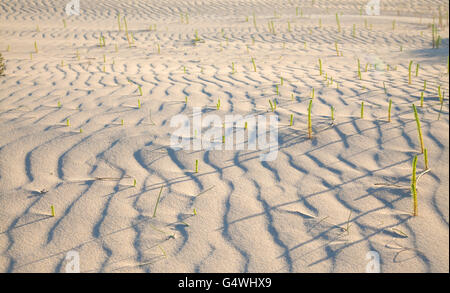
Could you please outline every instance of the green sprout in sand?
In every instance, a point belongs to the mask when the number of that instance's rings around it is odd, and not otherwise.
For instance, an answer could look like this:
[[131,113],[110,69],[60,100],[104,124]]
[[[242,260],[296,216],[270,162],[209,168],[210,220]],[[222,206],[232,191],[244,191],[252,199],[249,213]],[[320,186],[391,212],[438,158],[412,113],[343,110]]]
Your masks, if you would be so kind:
[[423,135],[422,137],[422,135],[420,122],[416,107],[415,106],[414,104],[412,105],[414,113],[417,126],[418,134],[421,147],[421,153],[425,152],[424,151]]
[[417,160],[417,156],[418,155],[414,156],[412,165],[413,169],[412,168],[411,186],[411,190],[413,202],[413,216],[417,216],[418,214],[418,209],[417,194],[417,190],[416,186],[417,182],[416,171]]
[[388,111],[388,122],[391,122],[391,111],[392,105],[392,101],[390,98],[389,102]]

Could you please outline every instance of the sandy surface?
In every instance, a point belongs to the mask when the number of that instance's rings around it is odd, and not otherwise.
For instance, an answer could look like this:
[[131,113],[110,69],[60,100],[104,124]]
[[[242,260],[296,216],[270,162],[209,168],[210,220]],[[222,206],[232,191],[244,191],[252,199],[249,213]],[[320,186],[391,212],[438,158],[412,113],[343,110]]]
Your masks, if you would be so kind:
[[[359,15],[366,1],[333,0],[299,1],[246,0],[220,1],[120,1],[116,0],[80,1],[80,15],[67,16],[63,10],[68,1],[6,1],[0,2],[0,49],[7,66],[6,76],[0,77],[0,272],[64,272],[68,262],[65,258],[68,251],[79,252],[81,272],[366,272],[368,251],[379,253],[382,272],[449,272],[449,147],[448,18],[446,1],[382,1],[380,16]],[[171,118],[179,113],[192,117],[193,107],[202,107],[203,114],[278,115],[278,158],[264,162],[259,159],[260,150],[175,150],[170,147]],[[411,104],[417,105],[431,171],[421,176],[417,186],[419,216],[413,217],[410,185],[413,156],[418,155],[417,174],[425,169]],[[431,22],[439,23],[439,5],[445,13],[439,32],[443,41],[439,50],[431,47]],[[313,87],[315,92],[312,111],[313,139],[307,139],[307,110]],[[117,14],[126,17],[130,38],[133,33],[134,44],[129,46],[124,30],[118,30]],[[408,63],[413,60],[412,82],[408,85]],[[387,122],[388,100],[392,100],[392,120]],[[275,113],[271,113],[269,99],[278,101]],[[362,66],[362,81],[357,76],[357,59]],[[441,110],[437,88],[445,92]],[[420,108],[420,96],[425,80],[424,105]],[[330,106],[335,108],[335,122],[331,125]],[[99,47],[99,36],[104,35],[106,46]],[[319,75],[318,58],[323,62],[323,75]],[[360,119],[360,105],[364,100],[364,119]],[[154,212],[161,186],[163,187],[155,217]],[[340,18],[341,32],[336,25],[336,12]],[[289,125],[290,114],[294,115],[294,126]],[[199,163],[199,173],[194,172],[196,159]],[[201,42],[194,43],[196,29]],[[414,75],[417,62],[420,66],[418,76]],[[335,41],[342,55],[336,55]],[[268,31],[272,21],[275,32]],[[252,57],[258,70],[253,71]],[[57,214],[51,216],[52,204]]]

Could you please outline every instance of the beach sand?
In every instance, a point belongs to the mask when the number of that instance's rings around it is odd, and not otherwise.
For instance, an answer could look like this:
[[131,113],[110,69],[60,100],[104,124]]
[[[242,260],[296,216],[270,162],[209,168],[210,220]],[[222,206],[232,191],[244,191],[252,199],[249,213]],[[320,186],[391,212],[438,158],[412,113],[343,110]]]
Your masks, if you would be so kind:
[[[67,1],[6,1],[0,2],[0,50],[6,62],[5,76],[0,76],[0,272],[65,272],[71,259],[66,254],[74,250],[79,256],[80,272],[367,272],[378,255],[380,272],[449,272],[449,148],[448,1],[381,1],[380,15],[366,15],[366,1],[334,0],[298,1],[249,0],[161,1],[80,0],[80,15],[65,15]],[[275,161],[261,161],[262,150],[177,150],[171,147],[172,118],[179,114],[192,118],[195,106],[202,108],[202,116],[217,115],[224,121],[227,114],[278,116],[278,151]],[[417,155],[418,216],[414,216],[410,185],[413,159]],[[426,173],[412,103],[417,107],[430,170]],[[433,20],[443,43],[432,49]],[[308,136],[308,108],[313,89],[311,140]],[[407,68],[412,60],[411,84]],[[388,119],[389,99],[392,103],[390,123]],[[438,92],[439,85],[444,96],[441,104]],[[424,94],[423,108],[419,105],[422,90]],[[269,101],[277,101],[273,113]],[[361,103],[364,102],[364,115],[361,119]],[[322,63],[322,76],[319,71],[319,58]],[[361,80],[357,75],[360,60]],[[101,35],[106,43],[100,47]],[[332,123],[331,106],[335,109]]]

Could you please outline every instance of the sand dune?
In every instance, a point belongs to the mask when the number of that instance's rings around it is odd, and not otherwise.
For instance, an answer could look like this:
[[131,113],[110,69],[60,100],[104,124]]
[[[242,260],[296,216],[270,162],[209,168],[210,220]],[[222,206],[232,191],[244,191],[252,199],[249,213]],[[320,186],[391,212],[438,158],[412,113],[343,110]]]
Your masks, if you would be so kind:
[[[382,1],[380,16],[366,16],[366,1],[316,0],[150,1],[80,0],[80,15],[65,15],[66,1],[53,0],[31,1],[1,1],[0,6],[0,49],[8,67],[0,83],[0,272],[65,272],[67,251],[79,252],[81,272],[366,272],[369,251],[377,251],[381,260],[381,272],[449,272],[449,160],[448,3],[444,1]],[[177,150],[171,147],[171,119],[179,113],[191,118],[195,107],[201,107],[203,115],[278,115],[278,153],[275,161],[260,161],[261,150]],[[425,170],[412,104],[417,106],[431,170],[418,179],[419,216],[413,216],[410,184],[413,156],[418,155],[417,174]],[[439,7],[443,12],[440,48],[432,49],[431,22],[439,26]],[[308,139],[307,110],[313,89],[312,139]],[[411,84],[407,83],[409,60],[413,61]],[[389,99],[392,103],[391,122],[387,118]],[[361,64],[362,80],[358,79],[357,61]],[[445,96],[441,105],[438,93],[438,85]],[[125,33],[124,15],[127,22],[130,44]],[[269,100],[278,102],[272,114]],[[335,121],[331,123],[331,107],[335,107]],[[319,73],[318,59],[322,60],[323,74]],[[424,103],[420,108],[420,94],[424,91]],[[364,101],[364,119],[359,115]],[[116,16],[121,15],[121,32]],[[106,46],[98,45],[103,35]],[[194,172],[196,159],[200,170]],[[338,12],[340,32],[335,18]],[[52,204],[56,214],[51,216]]]

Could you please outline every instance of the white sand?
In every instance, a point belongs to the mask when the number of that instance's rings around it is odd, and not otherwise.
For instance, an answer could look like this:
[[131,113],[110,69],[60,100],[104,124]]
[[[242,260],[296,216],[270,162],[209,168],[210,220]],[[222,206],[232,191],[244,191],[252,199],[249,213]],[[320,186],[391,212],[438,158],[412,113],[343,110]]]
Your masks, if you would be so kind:
[[[379,252],[382,272],[449,272],[449,183],[448,26],[447,1],[382,1],[381,16],[359,15],[366,1],[332,0],[300,1],[253,0],[163,1],[81,0],[80,16],[65,16],[64,7],[68,1],[44,1],[9,0],[0,2],[0,49],[7,63],[6,76],[0,78],[0,272],[65,272],[67,251],[79,252],[81,272],[365,272],[369,250]],[[258,151],[175,151],[170,148],[170,119],[177,114],[191,115],[194,105],[215,114],[262,114],[270,110],[268,100],[277,98],[279,121],[279,151],[276,161],[261,162]],[[425,170],[411,104],[418,106],[424,79],[427,83],[423,108],[418,108],[431,171],[421,177],[418,184],[419,216],[413,217],[410,184],[413,156],[418,155],[418,174]],[[444,13],[441,49],[431,49],[431,22],[438,22],[439,5]],[[129,49],[124,31],[118,32],[117,13],[125,16],[136,43]],[[314,87],[312,141],[307,136],[307,107]],[[418,78],[413,71],[412,84],[408,85],[408,61],[420,64]],[[439,121],[438,84],[446,94]],[[317,66],[321,57],[324,74],[334,82],[328,85]],[[155,219],[153,214],[160,187],[164,186]],[[330,126],[330,105],[335,107],[336,124]],[[387,122],[388,99],[392,99],[392,122]],[[281,76],[285,80],[278,98],[274,92]],[[363,81],[357,78],[357,58],[361,61]],[[365,119],[360,119],[360,102],[365,101]],[[180,12],[188,14],[189,24],[181,23]],[[105,35],[106,47],[99,47],[99,34]],[[203,42],[193,45],[195,29]],[[335,12],[339,13],[341,32],[337,31]],[[275,34],[269,32],[268,21],[273,21]],[[294,127],[289,127],[289,115],[294,114]],[[55,207],[56,217],[49,216],[51,204]],[[199,160],[199,173],[194,173],[195,160]],[[335,40],[343,56],[336,56]],[[217,99],[221,98],[221,109],[215,110]],[[256,61],[257,72],[253,71],[251,57]],[[143,97],[139,97],[138,85],[142,85]],[[356,35],[352,36],[352,26],[356,23]],[[253,25],[253,11],[256,17],[257,29]],[[103,73],[103,54],[107,60]],[[231,74],[233,61],[237,72]],[[39,52],[34,54],[36,40]],[[389,95],[384,93],[383,80]]]

